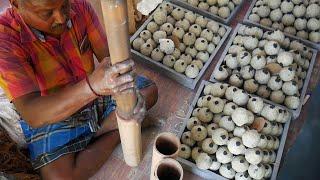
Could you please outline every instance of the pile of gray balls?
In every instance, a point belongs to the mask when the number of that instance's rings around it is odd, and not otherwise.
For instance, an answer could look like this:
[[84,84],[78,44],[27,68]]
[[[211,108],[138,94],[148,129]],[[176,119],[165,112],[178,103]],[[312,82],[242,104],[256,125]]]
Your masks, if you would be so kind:
[[[138,37],[132,42],[132,48],[155,61],[163,63],[167,67],[172,68],[176,71],[185,75],[190,78],[196,78],[206,62],[209,60],[210,55],[214,52],[215,48],[219,45],[221,40],[226,35],[226,28],[220,25],[215,21],[205,18],[190,11],[186,11],[178,7],[174,7],[170,4],[166,3],[162,3],[158,9],[157,8],[153,16],[153,20],[147,24],[146,29],[142,31]],[[167,39],[172,39],[173,36],[179,40],[179,45],[173,46],[175,45],[169,46],[171,42]],[[161,48],[160,43],[163,40],[168,41],[167,47]]]
[[293,35],[309,40],[316,43],[320,43],[320,0],[283,0],[285,1],[277,0],[258,0],[255,5],[248,19],[252,21],[263,25],[268,27],[272,27]]
[[280,31],[264,31],[257,27],[252,27],[241,25],[233,41],[233,44],[229,47],[228,52],[224,59],[223,63],[214,72],[215,80],[227,82],[231,85],[242,88],[248,92],[270,100],[278,104],[283,104],[291,109],[297,109],[300,104],[300,94],[303,87],[313,53],[310,49],[299,42],[294,40],[292,41],[288,38]]
[[242,0],[180,0],[186,2],[192,6],[196,7],[202,10],[207,11],[224,19],[227,19],[235,8],[237,6],[241,3]]
[[[272,164],[275,163],[277,150],[280,145],[280,141],[283,130],[283,124],[291,119],[291,114],[283,108],[265,103],[261,98],[248,95],[245,91],[236,87],[223,83],[210,83],[205,86],[195,108],[192,113],[192,117],[187,120],[186,128],[181,137],[182,146],[180,147],[179,157],[190,160],[195,163],[198,168],[202,169],[211,170],[229,179],[241,180],[270,178],[272,173]],[[257,118],[263,118],[265,122],[262,128],[258,131],[250,127]]]

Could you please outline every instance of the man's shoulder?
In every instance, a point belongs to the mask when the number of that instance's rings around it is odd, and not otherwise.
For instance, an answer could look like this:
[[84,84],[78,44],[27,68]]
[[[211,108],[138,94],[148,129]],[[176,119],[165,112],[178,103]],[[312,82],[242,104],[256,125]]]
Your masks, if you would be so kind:
[[8,38],[12,39],[13,38],[18,38],[20,34],[19,30],[19,26],[20,26],[16,20],[14,16],[11,8],[8,8],[8,9],[1,13],[0,16],[0,39],[4,39]]
[[70,1],[72,10],[76,12],[77,13],[84,13],[85,9],[86,9],[90,6],[89,2],[86,1],[88,0],[72,0]]

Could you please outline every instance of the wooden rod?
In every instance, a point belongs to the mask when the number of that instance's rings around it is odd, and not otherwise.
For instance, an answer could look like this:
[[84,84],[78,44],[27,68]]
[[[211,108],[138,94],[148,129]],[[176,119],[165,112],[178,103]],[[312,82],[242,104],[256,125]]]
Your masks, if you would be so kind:
[[[126,0],[101,0],[101,5],[104,23],[107,36],[110,55],[112,65],[130,59],[130,47],[128,31],[127,10]],[[141,148],[141,125],[136,121],[127,121],[124,119],[129,119],[132,117],[134,108],[137,102],[135,90],[129,90],[122,94],[114,97],[117,103],[117,119],[119,131],[120,133],[121,143],[125,161],[128,165],[133,167],[137,166],[141,160],[141,156],[142,152]]]

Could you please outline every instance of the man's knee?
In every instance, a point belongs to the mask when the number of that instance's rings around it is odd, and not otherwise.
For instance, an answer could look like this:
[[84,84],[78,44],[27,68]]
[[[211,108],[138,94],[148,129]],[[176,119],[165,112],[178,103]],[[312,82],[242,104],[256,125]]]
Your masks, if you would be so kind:
[[147,109],[149,109],[153,107],[156,103],[158,99],[158,89],[155,83],[153,83],[153,84],[141,90],[141,92],[145,98],[146,102]]
[[74,153],[70,154],[68,154],[63,156],[52,162],[46,165],[40,169],[40,172],[42,179],[46,180],[57,179],[69,180],[74,179],[74,174],[75,172],[73,171]]

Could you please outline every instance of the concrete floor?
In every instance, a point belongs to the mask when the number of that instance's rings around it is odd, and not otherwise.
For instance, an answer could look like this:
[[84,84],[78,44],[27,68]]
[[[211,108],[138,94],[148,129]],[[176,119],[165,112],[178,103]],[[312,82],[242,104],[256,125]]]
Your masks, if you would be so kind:
[[289,151],[286,156],[284,162],[280,171],[278,175],[278,180],[299,180],[303,179],[306,180],[310,180],[319,179],[318,171],[319,167],[317,163],[320,161],[320,157],[318,153],[320,152],[320,146],[319,142],[320,138],[320,122],[319,124],[320,116],[320,102],[318,97],[320,96],[320,85],[318,84],[316,89],[313,92],[312,96],[308,105],[308,112],[307,119],[302,129],[293,146]]

